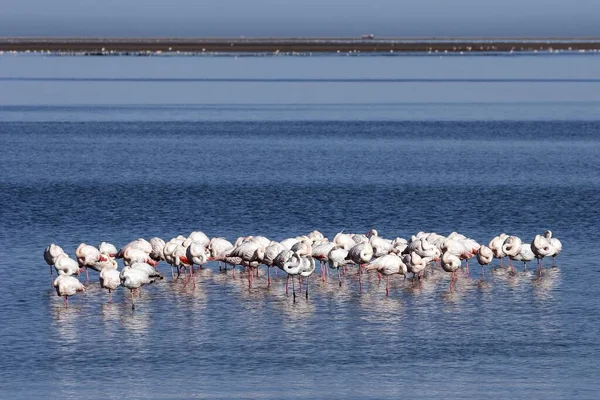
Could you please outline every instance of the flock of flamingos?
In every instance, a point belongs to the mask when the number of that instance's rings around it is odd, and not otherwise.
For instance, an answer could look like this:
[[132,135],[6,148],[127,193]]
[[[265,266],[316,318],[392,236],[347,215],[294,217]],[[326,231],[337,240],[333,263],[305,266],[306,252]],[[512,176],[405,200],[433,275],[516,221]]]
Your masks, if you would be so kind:
[[[484,266],[489,265],[495,257],[500,260],[501,268],[507,268],[509,273],[515,273],[512,261],[524,262],[524,269],[527,262],[537,259],[539,276],[543,272],[542,258],[547,257],[556,257],[562,249],[562,243],[548,231],[541,235],[536,235],[531,243],[523,242],[519,237],[502,234],[494,237],[487,246],[456,232],[444,236],[434,233],[419,232],[408,240],[397,238],[392,240],[379,237],[377,231],[373,229],[366,234],[338,233],[331,241],[315,230],[306,235],[286,239],[280,242],[270,240],[263,236],[239,237],[234,244],[221,237],[210,238],[201,231],[192,232],[187,238],[181,235],[166,242],[156,237],[148,241],[142,238],[134,240],[118,250],[112,244],[103,242],[97,247],[83,243],[76,249],[76,260],[69,257],[60,246],[52,244],[45,249],[44,258],[50,267],[51,282],[58,296],[64,297],[64,304],[68,307],[68,297],[86,289],[76,276],[85,269],[87,284],[89,280],[88,269],[98,270],[101,288],[107,289],[112,301],[112,291],[121,286],[130,289],[133,309],[135,309],[134,292],[139,291],[142,286],[164,278],[156,268],[160,261],[164,261],[170,265],[173,280],[183,272],[187,282],[192,281],[195,288],[194,266],[201,267],[211,261],[218,261],[220,269],[231,264],[235,275],[235,266],[241,266],[246,270],[250,288],[261,264],[267,266],[268,284],[271,285],[270,270],[274,266],[286,272],[286,295],[290,276],[292,280],[294,302],[296,297],[294,277],[307,279],[316,271],[315,260],[319,260],[321,279],[327,280],[330,269],[337,270],[339,285],[342,285],[341,275],[351,266],[357,266],[359,276],[365,272],[374,271],[386,278],[386,296],[389,296],[389,280],[391,275],[403,275],[412,274],[413,283],[422,279],[427,265],[438,267],[451,274],[450,291],[457,278],[457,272],[465,261],[464,274],[468,276],[469,260],[475,256],[482,269],[482,277],[485,276]],[[119,272],[116,259],[123,259],[125,267]],[[59,276],[54,280],[52,266]],[[502,261],[507,258],[508,262],[506,267]],[[308,299],[308,283],[305,294]]]

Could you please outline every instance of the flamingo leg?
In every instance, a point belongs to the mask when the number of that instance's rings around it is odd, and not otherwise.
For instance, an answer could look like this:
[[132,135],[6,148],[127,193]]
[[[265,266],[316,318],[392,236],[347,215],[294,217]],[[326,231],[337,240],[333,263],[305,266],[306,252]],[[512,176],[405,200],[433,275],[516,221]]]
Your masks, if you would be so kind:
[[293,277],[292,277],[293,293],[293,301],[295,304],[296,297],[295,290],[295,286],[294,282],[295,282]]
[[378,274],[378,282],[381,282],[382,276],[380,272],[376,273]]
[[170,268],[171,266],[172,280],[173,280],[175,279],[173,267],[171,264]]
[[302,277],[301,274],[298,278],[299,282],[299,290],[301,294],[302,292]]
[[50,273],[51,283],[51,287],[53,287],[53,270],[52,272],[53,266],[50,266]]
[[133,290],[130,290],[131,294],[132,306],[132,310],[135,310],[135,304],[134,299]]
[[64,296],[64,300],[65,308],[68,308],[68,296]]
[[482,279],[485,279],[485,272],[483,264],[481,267],[481,271]]
[[111,289],[107,289],[109,290],[109,302],[112,302],[112,293]]
[[390,275],[386,276],[386,297],[389,297],[389,276]]
[[[359,272],[359,293],[362,293],[362,274]],[[360,272],[360,264],[359,266],[359,270]]]
[[270,275],[270,267],[267,266],[268,276],[268,285],[266,286],[270,287],[271,282]]
[[469,277],[469,267],[468,258],[466,261],[466,269],[465,276],[468,277]]
[[308,300],[308,285],[309,287],[308,281],[309,283],[309,279],[307,276],[306,283],[306,300]]
[[338,275],[339,287],[343,286],[342,285],[342,281],[339,267],[338,266],[337,271]]

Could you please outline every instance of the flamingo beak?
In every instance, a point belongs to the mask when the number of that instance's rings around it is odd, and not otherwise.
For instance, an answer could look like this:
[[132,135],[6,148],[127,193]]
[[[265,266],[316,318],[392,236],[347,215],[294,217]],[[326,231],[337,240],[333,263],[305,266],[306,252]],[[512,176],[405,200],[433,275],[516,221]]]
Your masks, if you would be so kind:
[[183,256],[180,256],[180,261],[186,264],[189,264],[189,259],[188,261],[187,257]]
[[103,262],[108,260],[107,258],[101,255],[98,257],[98,261],[99,261]]

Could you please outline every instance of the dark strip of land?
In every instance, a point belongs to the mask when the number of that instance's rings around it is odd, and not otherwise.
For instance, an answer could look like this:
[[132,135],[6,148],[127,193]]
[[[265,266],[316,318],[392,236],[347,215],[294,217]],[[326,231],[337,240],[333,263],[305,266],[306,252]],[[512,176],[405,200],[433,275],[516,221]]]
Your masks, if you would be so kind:
[[298,39],[243,38],[229,39],[221,38],[215,39],[147,38],[0,38],[0,51],[8,52],[12,51],[23,52],[30,51],[64,53],[82,53],[91,55],[170,52],[199,53],[207,52],[230,53],[340,53],[356,52],[365,53],[416,52],[512,52],[555,51],[579,51],[600,50],[600,39],[494,39],[430,39],[372,38],[350,39],[346,38]]

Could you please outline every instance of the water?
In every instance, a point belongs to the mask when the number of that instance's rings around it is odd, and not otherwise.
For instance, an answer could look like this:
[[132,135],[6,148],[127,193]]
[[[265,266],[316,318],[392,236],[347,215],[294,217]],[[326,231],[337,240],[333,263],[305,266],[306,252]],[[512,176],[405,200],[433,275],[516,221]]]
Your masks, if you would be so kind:
[[[596,113],[600,98],[597,56],[480,57],[145,58],[0,57],[0,164],[0,261],[4,282],[0,331],[0,391],[12,398],[198,397],[215,398],[395,398],[399,396],[431,398],[594,398],[598,390],[599,266],[593,254],[600,227],[600,123]],[[140,236],[168,238],[197,229],[231,239],[252,233],[280,239],[318,229],[330,237],[339,231],[364,232],[374,227],[385,237],[408,236],[420,230],[449,234],[454,229],[485,243],[502,231],[528,239],[550,227],[565,245],[554,269],[548,269],[541,279],[530,273],[489,275],[485,285],[478,284],[479,268],[474,268],[472,279],[460,279],[456,292],[448,293],[449,277],[438,273],[418,288],[394,278],[389,299],[375,275],[367,277],[361,294],[355,274],[346,275],[343,286],[310,280],[310,299],[286,297],[281,272],[269,289],[263,273],[251,290],[244,275],[219,272],[215,264],[197,274],[198,288],[172,281],[165,263],[159,267],[168,279],[144,290],[133,312],[126,291],[118,290],[110,304],[93,271],[87,292],[73,297],[67,310],[51,288],[42,250],[55,241],[72,254],[80,241],[96,244],[104,239],[120,245]],[[378,83],[365,78],[457,78],[514,79],[513,83],[467,82]],[[272,82],[268,79],[337,78],[350,82]],[[261,82],[241,83],[226,78],[261,78]],[[191,80],[205,76],[227,79],[213,82]],[[80,78],[129,78],[86,82]],[[159,79],[189,77],[189,83]],[[542,77],[548,82],[522,82]]]

